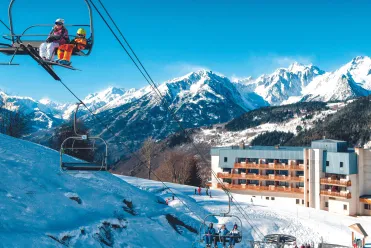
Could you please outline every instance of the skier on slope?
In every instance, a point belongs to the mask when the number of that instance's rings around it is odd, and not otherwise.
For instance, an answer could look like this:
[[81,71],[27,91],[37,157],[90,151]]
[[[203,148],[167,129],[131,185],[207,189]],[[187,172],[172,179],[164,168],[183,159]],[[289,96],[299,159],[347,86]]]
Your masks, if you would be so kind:
[[58,18],[55,22],[55,26],[54,26],[45,42],[42,43],[39,48],[39,56],[45,60],[53,60],[54,50],[60,46],[69,42],[69,38],[67,29],[64,26],[64,19]]

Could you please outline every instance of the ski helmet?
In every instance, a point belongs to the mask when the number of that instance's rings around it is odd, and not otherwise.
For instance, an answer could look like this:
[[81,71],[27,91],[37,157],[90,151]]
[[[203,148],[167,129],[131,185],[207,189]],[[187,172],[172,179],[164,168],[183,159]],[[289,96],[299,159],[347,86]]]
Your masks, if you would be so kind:
[[63,25],[64,23],[64,19],[60,18],[58,18],[55,22],[55,24],[59,24]]
[[84,36],[85,37],[86,36],[86,32],[83,28],[79,28],[77,31],[77,35],[80,36]]

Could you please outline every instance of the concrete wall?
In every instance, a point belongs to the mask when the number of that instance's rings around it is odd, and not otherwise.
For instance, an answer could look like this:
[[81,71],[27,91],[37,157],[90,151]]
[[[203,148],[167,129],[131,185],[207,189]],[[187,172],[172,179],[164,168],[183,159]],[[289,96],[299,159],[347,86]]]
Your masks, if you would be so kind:
[[347,187],[347,189],[351,194],[351,199],[349,199],[350,206],[349,207],[349,214],[352,215],[357,215],[355,214],[359,213],[359,195],[359,188],[358,184],[359,178],[358,174],[354,174],[348,176],[351,181],[352,185],[351,187]]
[[[331,212],[345,215],[349,215],[350,213],[350,200],[338,200],[328,199],[328,202],[329,206],[328,211]],[[344,205],[348,206],[347,207],[347,210],[344,210]]]
[[[303,160],[303,149],[301,148],[294,150],[290,150],[282,148],[278,149],[273,149],[273,150],[269,147],[267,147],[267,150],[243,149],[219,149],[220,162],[220,166],[224,168],[233,168],[237,158],[245,158],[268,159],[286,159],[299,160]],[[217,153],[215,149],[212,151],[215,155]]]
[[320,179],[323,173],[322,174],[323,154],[323,150],[321,149],[310,149],[309,152],[309,166],[308,175],[307,179],[305,179],[307,187],[305,187],[305,192],[309,191],[308,195],[309,207],[315,208],[317,209],[321,209],[320,200]]
[[[211,169],[217,174],[218,172],[222,172],[222,170],[219,166],[219,156],[211,156]],[[217,187],[217,181],[214,175],[212,175],[212,187],[215,188]]]
[[[357,162],[357,157],[355,153],[348,153],[328,152],[324,152],[323,170],[329,173],[339,174],[343,175],[354,174],[358,173]],[[329,166],[326,166],[326,161],[329,161]],[[340,167],[340,162],[342,162],[344,167]]]
[[[232,190],[231,192],[249,196],[248,197],[256,196],[252,198],[261,200],[270,201],[278,204],[287,205],[287,204],[292,205],[304,206],[305,204],[302,194],[291,194],[275,192],[267,192],[247,191],[234,191]],[[296,203],[298,199],[299,204],[296,204]],[[274,197],[274,200],[271,198]]]

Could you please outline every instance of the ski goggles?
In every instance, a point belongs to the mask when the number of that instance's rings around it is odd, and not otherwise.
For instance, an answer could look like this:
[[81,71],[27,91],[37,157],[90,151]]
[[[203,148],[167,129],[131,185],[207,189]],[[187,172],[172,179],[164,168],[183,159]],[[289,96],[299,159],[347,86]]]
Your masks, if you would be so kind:
[[56,25],[63,25],[63,23],[61,22],[55,22]]

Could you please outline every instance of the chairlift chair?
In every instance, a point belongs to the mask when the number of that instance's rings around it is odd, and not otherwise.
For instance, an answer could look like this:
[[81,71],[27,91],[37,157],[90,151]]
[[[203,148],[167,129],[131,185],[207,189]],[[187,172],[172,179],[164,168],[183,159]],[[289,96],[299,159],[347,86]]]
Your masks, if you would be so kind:
[[[87,134],[79,134],[77,130],[77,114],[79,107],[81,103],[77,103],[76,109],[74,115],[74,130],[75,136],[69,137],[64,140],[61,145],[60,152],[60,167],[62,171],[71,170],[94,171],[106,171],[108,168],[107,164],[108,152],[108,146],[105,140],[98,136],[90,136]],[[97,149],[95,142],[100,141],[104,147],[104,151],[101,163],[77,162],[65,162],[64,155],[66,150],[90,150],[96,153]],[[93,141],[93,146],[89,147],[75,147],[75,143],[76,141],[89,143]],[[72,141],[72,147],[65,147],[66,141]]]
[[[28,27],[22,32],[18,34],[15,33],[14,29],[12,12],[12,8],[15,0],[11,0],[8,9],[9,27],[4,22],[0,21],[11,33],[6,35],[1,36],[8,42],[6,43],[0,43],[0,53],[11,56],[10,61],[5,63],[0,63],[0,65],[20,65],[12,62],[16,55],[29,55],[34,59],[56,80],[60,80],[53,70],[52,66],[61,66],[69,69],[76,70],[73,66],[65,66],[61,64],[55,63],[47,63],[41,59],[38,55],[39,48],[41,43],[45,42],[46,37],[48,37],[50,33],[38,34],[29,34],[28,31],[35,28],[46,27],[53,27],[55,24],[35,24]],[[65,24],[64,27],[88,27],[90,30],[90,37],[87,38],[87,44],[84,51],[75,51],[71,54],[74,56],[89,56],[92,50],[94,42],[94,36],[93,19],[92,10],[88,0],[84,0],[87,6],[90,20],[89,24]],[[70,37],[74,37],[74,35],[69,35]]]
[[[230,218],[228,219],[234,218],[238,220],[239,224],[239,236],[234,236],[234,238],[237,238],[235,243],[240,243],[243,239],[243,232],[242,234],[243,225],[241,220],[238,216],[230,214],[229,215],[230,211],[231,199],[229,195],[229,207],[228,212],[224,213],[216,214],[210,214],[206,216],[200,226],[199,233],[199,243],[203,243],[204,241],[204,228],[208,228],[207,221],[210,217],[219,217]],[[232,236],[227,236],[225,237],[229,238]],[[219,236],[217,235],[215,235],[215,238]]]

